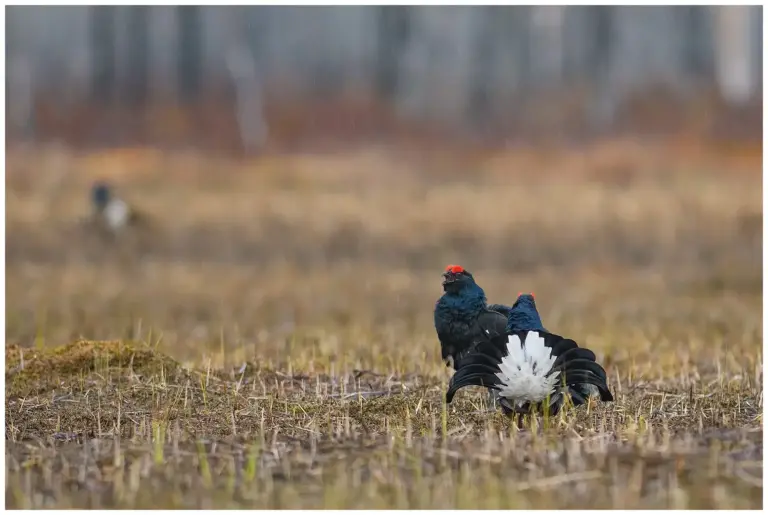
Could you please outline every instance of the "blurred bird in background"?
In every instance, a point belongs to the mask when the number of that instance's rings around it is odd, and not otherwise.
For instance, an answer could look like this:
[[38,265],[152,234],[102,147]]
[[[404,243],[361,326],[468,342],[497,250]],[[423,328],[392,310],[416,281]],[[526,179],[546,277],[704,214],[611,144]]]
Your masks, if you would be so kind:
[[102,182],[97,182],[93,184],[91,191],[92,211],[93,218],[107,229],[114,233],[128,226],[136,223],[138,218],[136,212],[123,200],[115,196],[110,186]]
[[90,193],[91,213],[86,222],[86,227],[89,233],[95,235],[102,243],[119,244],[121,249],[131,253],[140,253],[144,251],[153,236],[156,229],[146,214],[138,211],[125,200],[116,195],[112,186],[103,181],[97,181],[92,185]]

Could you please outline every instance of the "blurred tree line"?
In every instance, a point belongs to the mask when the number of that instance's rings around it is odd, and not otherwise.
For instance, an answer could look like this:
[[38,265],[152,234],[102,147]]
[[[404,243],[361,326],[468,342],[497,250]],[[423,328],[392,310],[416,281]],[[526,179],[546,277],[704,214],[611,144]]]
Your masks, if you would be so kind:
[[678,101],[710,94],[734,109],[760,101],[762,70],[762,6],[363,6],[327,7],[265,6],[211,7],[191,6],[90,6],[52,7],[12,6],[6,10],[8,121],[10,133],[33,135],[39,130],[38,99],[45,98],[50,111],[67,112],[68,107],[85,105],[134,110],[151,105],[192,106],[222,98],[232,103],[233,120],[245,145],[259,146],[268,135],[269,107],[282,103],[325,102],[346,98],[367,98],[391,107],[398,118],[478,130],[490,127],[502,129],[521,124],[549,130],[571,120],[579,130],[612,128],[622,104],[646,92],[653,98],[660,90]]

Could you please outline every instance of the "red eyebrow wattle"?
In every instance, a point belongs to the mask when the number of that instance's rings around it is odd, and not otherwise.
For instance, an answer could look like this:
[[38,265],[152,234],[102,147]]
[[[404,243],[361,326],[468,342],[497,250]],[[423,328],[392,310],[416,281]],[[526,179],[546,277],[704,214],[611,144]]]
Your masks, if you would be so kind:
[[464,268],[458,265],[448,265],[446,268],[446,272],[459,273],[464,272]]

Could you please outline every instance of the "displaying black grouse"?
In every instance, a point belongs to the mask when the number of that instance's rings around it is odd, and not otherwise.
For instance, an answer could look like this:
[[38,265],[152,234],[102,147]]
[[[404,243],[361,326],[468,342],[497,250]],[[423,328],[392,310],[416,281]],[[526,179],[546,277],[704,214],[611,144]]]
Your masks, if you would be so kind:
[[[548,332],[543,326],[541,318],[536,306],[533,293],[525,294],[519,293],[518,298],[510,311],[508,320],[507,333],[518,331],[539,331]],[[578,394],[572,398],[575,405],[579,405],[583,403],[581,399],[598,394],[597,388],[590,384],[585,384],[581,385],[575,385],[570,388]]]
[[568,395],[576,406],[583,404],[595,389],[603,402],[613,401],[613,397],[608,388],[605,370],[596,361],[595,355],[591,350],[579,347],[576,342],[544,330],[532,294],[521,295],[510,310],[509,322],[504,334],[491,337],[474,345],[471,352],[465,353],[455,363],[456,372],[450,382],[445,402],[450,403],[458,390],[469,385],[483,386],[497,391],[500,403],[506,412],[523,414],[543,410],[548,403],[549,413],[553,415],[559,413]]

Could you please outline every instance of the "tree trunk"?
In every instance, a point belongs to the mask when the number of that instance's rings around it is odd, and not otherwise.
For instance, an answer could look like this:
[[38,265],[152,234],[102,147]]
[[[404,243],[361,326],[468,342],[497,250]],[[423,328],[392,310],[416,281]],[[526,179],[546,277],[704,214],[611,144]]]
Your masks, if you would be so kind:
[[383,6],[378,8],[378,48],[376,76],[377,93],[386,101],[390,101],[397,96],[400,77],[400,61],[409,36],[409,14],[408,7],[402,6]]
[[111,103],[116,82],[115,49],[115,8],[111,6],[92,6],[90,10],[90,42],[92,66],[92,73],[91,92],[94,99],[103,104]]
[[127,47],[127,73],[125,85],[125,98],[129,105],[136,106],[142,105],[146,102],[148,85],[149,43],[148,29],[149,15],[149,8],[145,6],[129,6],[127,14],[127,20],[129,43]]
[[197,100],[201,87],[201,34],[202,28],[200,8],[196,6],[178,6],[177,11],[179,29],[178,42],[178,66],[179,92],[181,101],[186,103]]

